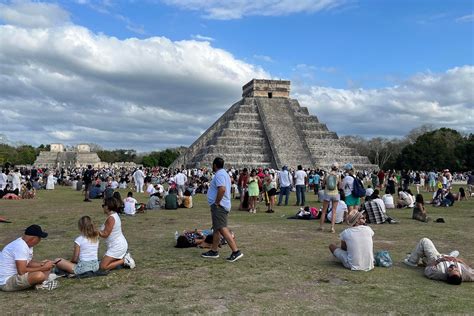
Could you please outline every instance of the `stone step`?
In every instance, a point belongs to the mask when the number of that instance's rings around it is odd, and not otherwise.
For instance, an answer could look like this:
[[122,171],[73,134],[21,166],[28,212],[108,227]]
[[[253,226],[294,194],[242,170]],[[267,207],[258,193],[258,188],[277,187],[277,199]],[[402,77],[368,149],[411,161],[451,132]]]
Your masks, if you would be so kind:
[[249,153],[256,154],[269,155],[270,153],[270,148],[266,147],[258,146],[252,146],[247,144],[239,146],[237,145],[212,145],[208,147],[207,152],[210,153],[219,153],[236,154]]
[[254,112],[256,113],[235,113],[233,117],[233,120],[238,121],[255,121],[260,122],[260,118],[258,113]]
[[216,145],[224,145],[245,146],[253,146],[268,147],[268,144],[265,138],[261,137],[244,137],[246,138],[234,137],[222,136],[218,138],[217,137]]
[[222,131],[221,138],[222,136],[233,137],[238,137],[242,138],[251,137],[255,138],[256,137],[260,138],[264,138],[265,134],[263,130],[257,130],[237,129],[227,128]]
[[[303,122],[320,123],[317,117],[313,115],[307,115],[295,112],[295,116],[297,119],[298,120],[303,123]],[[322,122],[321,124],[323,124]]]
[[308,143],[308,147],[311,143],[312,139],[338,139],[337,133],[328,131],[311,130],[303,129],[302,131],[306,138]]
[[259,121],[236,121],[235,120],[228,122],[228,123],[227,127],[231,129],[235,129],[254,130],[263,130],[263,124]]
[[304,122],[300,121],[301,126],[303,130],[314,131],[328,131],[326,124],[321,123],[317,122],[313,122],[309,121]]

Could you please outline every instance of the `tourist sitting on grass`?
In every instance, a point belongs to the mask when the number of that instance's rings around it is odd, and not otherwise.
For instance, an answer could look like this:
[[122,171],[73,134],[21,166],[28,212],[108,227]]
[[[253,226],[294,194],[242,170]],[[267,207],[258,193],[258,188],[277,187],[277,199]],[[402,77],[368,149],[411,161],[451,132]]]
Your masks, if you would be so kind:
[[[348,208],[345,202],[345,198],[344,191],[339,189],[339,193],[340,199],[337,203],[337,205],[335,202],[336,208],[334,223],[339,224],[343,223],[346,219],[346,217],[348,212]],[[327,222],[331,223],[332,221],[333,212],[334,208],[333,206],[333,202],[331,201],[329,205],[328,212],[326,218],[326,222]]]
[[456,201],[460,201],[467,200],[467,197],[465,191],[463,187],[460,187],[458,193],[453,195],[455,196],[454,197]]
[[444,207],[448,207],[453,206],[453,205],[455,201],[455,197],[452,193],[450,189],[447,189],[447,191],[443,197],[442,201],[441,202],[440,206]]
[[56,280],[49,280],[50,272],[54,265],[54,261],[46,260],[40,262],[32,260],[33,256],[33,247],[40,243],[42,238],[46,238],[48,234],[42,230],[40,226],[36,225],[31,225],[25,230],[24,235],[5,246],[0,254],[0,290],[5,291],[17,291],[26,289],[34,286],[38,289],[44,289],[51,290],[56,288],[58,284]]
[[382,196],[382,200],[384,204],[386,209],[391,209],[395,208],[393,196],[391,194],[387,193]]
[[161,195],[159,192],[155,192],[155,193],[151,195],[145,207],[146,209],[151,210],[159,210],[161,207]]
[[80,275],[89,272],[96,272],[99,268],[98,254],[99,242],[99,232],[89,216],[82,216],[78,222],[78,227],[81,234],[74,241],[74,248],[72,257],[70,261],[60,258],[55,259],[56,265],[57,268],[70,274]]
[[119,206],[119,204],[115,198],[107,198],[103,205],[103,212],[107,215],[107,219],[99,232],[99,236],[106,239],[107,250],[100,263],[100,270],[111,270],[120,266],[128,267],[131,269],[135,268],[135,262],[128,251],[128,244],[122,232],[121,225],[121,220],[117,213]]
[[184,194],[182,198],[179,198],[179,207],[182,208],[192,208],[193,206],[193,199],[191,195],[191,192],[185,189],[183,194]]
[[424,200],[422,195],[417,193],[415,206],[412,215],[412,219],[413,219],[424,222],[428,222],[430,219],[427,215],[426,209],[424,205]]
[[347,268],[353,270],[368,271],[374,269],[373,241],[372,238],[374,234],[373,230],[369,226],[365,226],[365,217],[362,210],[361,212],[354,210],[347,215],[347,223],[350,227],[346,229],[340,234],[341,242],[340,248],[334,244],[330,244],[329,248],[332,254]]
[[165,209],[176,209],[178,208],[178,204],[177,193],[178,193],[176,188],[174,188],[169,190],[168,195],[165,196]]
[[103,193],[100,187],[100,185],[98,182],[96,185],[92,186],[89,192],[89,199],[101,199],[103,195]]
[[[117,212],[119,214],[123,214],[124,212],[124,203],[120,193],[121,192],[115,191],[112,197],[116,199],[118,203],[118,207]],[[105,203],[105,200],[104,201]]]
[[448,255],[440,254],[430,239],[426,238],[422,238],[412,252],[407,257],[404,261],[407,266],[417,267],[420,260],[425,267],[424,273],[426,277],[435,280],[445,281],[450,284],[459,285],[463,282],[470,282],[474,281],[474,270],[468,266],[468,264],[462,260],[457,258],[459,256],[459,252],[455,250]]
[[404,191],[400,186],[398,189],[398,195],[397,208],[403,208],[414,207],[414,201],[413,196],[409,193],[411,192]]
[[138,202],[134,197],[133,199],[133,194],[130,190],[130,192],[128,192],[127,196],[128,197],[123,200],[124,204],[124,212],[126,215],[130,215],[132,216],[136,214],[136,207],[138,203]]
[[363,204],[363,208],[366,213],[366,222],[373,224],[381,224],[385,223],[394,224],[399,223],[387,215],[385,205],[383,201],[379,196],[379,190],[375,189],[369,200]]
[[33,187],[31,183],[29,181],[22,185],[21,196],[22,199],[34,199],[36,196],[36,191]]

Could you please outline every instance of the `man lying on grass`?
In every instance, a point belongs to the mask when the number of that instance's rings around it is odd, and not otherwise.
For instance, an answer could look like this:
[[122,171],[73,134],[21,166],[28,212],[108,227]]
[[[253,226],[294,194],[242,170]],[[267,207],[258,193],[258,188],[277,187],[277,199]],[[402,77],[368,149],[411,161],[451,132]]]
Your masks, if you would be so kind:
[[412,252],[407,257],[404,261],[407,266],[417,267],[420,260],[426,267],[424,272],[426,277],[431,279],[445,281],[450,284],[459,285],[463,282],[474,281],[474,270],[467,265],[464,261],[458,258],[459,252],[455,250],[448,255],[444,255],[439,253],[430,239],[426,238],[422,238]]
[[34,286],[38,289],[44,289],[51,290],[56,288],[58,283],[54,280],[49,280],[50,276],[50,272],[54,265],[53,261],[47,260],[40,262],[32,260],[33,256],[33,247],[40,242],[42,238],[46,238],[48,234],[42,231],[41,227],[37,225],[31,225],[25,231],[24,235],[5,246],[0,255],[0,291],[17,291],[26,289]]

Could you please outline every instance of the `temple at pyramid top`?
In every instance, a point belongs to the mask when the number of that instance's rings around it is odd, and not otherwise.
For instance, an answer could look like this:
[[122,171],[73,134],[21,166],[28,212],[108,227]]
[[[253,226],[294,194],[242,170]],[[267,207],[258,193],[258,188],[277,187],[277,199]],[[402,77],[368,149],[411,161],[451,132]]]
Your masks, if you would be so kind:
[[336,133],[328,130],[326,124],[320,122],[316,116],[310,114],[307,108],[301,106],[297,100],[290,98],[290,81],[253,79],[243,86],[242,99],[234,104],[187,149],[184,153],[173,162],[171,168],[178,168],[183,167],[191,168],[211,167],[213,159],[218,156],[224,159],[226,168],[258,167],[279,169],[285,165],[294,168],[301,164],[305,168],[317,168],[328,169],[332,163],[336,162],[341,165],[351,162],[356,168],[369,170],[378,169],[376,165],[371,164],[367,157],[361,156],[352,148],[347,147],[339,138]]
[[289,98],[290,90],[290,86],[291,82],[283,80],[273,80],[253,79],[248,83],[243,86],[242,98],[251,97],[261,97],[274,98],[280,97],[285,98]]

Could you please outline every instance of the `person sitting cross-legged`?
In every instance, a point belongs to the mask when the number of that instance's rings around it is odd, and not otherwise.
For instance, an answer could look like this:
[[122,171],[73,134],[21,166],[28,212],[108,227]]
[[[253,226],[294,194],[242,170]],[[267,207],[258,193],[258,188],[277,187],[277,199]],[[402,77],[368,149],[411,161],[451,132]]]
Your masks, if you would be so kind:
[[354,210],[347,215],[347,223],[350,227],[346,229],[340,234],[341,242],[341,246],[337,247],[334,243],[329,245],[329,249],[334,256],[347,268],[352,270],[369,271],[374,268],[373,241],[372,238],[374,234],[373,230],[369,226],[365,226],[365,220],[364,211],[360,211]]
[[0,291],[17,291],[26,289],[34,286],[38,289],[45,289],[50,290],[55,289],[58,285],[57,281],[51,278],[50,281],[50,272],[54,265],[53,261],[45,260],[40,262],[32,260],[33,256],[33,247],[40,243],[42,238],[46,238],[48,234],[42,230],[40,226],[36,225],[30,225],[25,231],[23,236],[6,245],[0,253]]
[[407,257],[403,262],[408,266],[417,267],[420,260],[426,267],[424,273],[426,277],[435,280],[445,281],[450,284],[459,285],[463,282],[470,282],[474,281],[474,270],[469,267],[467,263],[457,257],[459,256],[459,252],[455,250],[448,255],[440,254],[431,240],[427,238],[422,238],[418,243],[414,250]]

